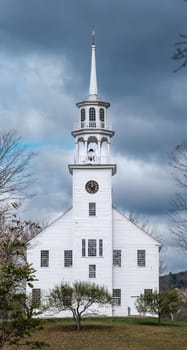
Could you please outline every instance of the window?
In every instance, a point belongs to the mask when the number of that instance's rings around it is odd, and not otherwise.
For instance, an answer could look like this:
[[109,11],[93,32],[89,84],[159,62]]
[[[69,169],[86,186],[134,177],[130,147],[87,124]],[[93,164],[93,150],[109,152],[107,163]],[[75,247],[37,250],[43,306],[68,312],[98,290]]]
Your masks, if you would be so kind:
[[95,107],[94,109],[93,107],[89,109],[89,121],[95,121]]
[[152,299],[152,289],[144,289],[144,297],[145,295],[144,303],[145,305],[149,303]]
[[89,265],[89,278],[96,278],[96,265]]
[[121,304],[121,289],[113,289],[112,302],[114,306],[120,306]]
[[121,250],[113,250],[113,266],[117,266],[121,267]]
[[64,250],[64,267],[71,267],[72,265],[72,250]]
[[81,109],[81,122],[85,121],[85,109],[83,109],[85,108]]
[[82,239],[82,257],[87,257],[85,256],[92,257],[102,257],[103,255],[103,241],[102,239],[96,240],[98,239],[91,239],[85,240],[87,239]]
[[137,250],[137,266],[144,267],[145,267],[145,250]]
[[38,307],[40,306],[41,298],[41,290],[39,289],[32,289],[32,305],[36,306],[34,307]]
[[86,240],[84,239],[82,239],[82,256],[85,257],[86,255]]
[[40,263],[41,267],[49,267],[49,250],[41,250],[41,258]]
[[100,121],[104,122],[104,109],[102,108],[101,107],[99,113],[100,117]]
[[89,216],[96,216],[96,203],[92,202],[90,203],[89,204]]
[[152,289],[144,289],[144,295],[152,295]]
[[99,239],[99,256],[102,257],[103,255],[103,240],[101,239]]
[[96,239],[88,239],[88,256],[94,256],[98,255],[96,253]]

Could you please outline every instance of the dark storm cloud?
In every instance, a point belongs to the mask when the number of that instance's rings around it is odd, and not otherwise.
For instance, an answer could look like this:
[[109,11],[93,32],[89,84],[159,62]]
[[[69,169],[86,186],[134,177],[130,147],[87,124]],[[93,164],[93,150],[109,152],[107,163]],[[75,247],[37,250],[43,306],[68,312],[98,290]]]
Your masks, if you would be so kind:
[[[82,0],[78,1],[44,0],[34,0],[30,1],[20,0],[3,0],[0,5],[0,31],[1,47],[18,55],[22,53],[45,52],[50,55],[59,55],[63,54],[71,66],[74,78],[66,82],[65,88],[70,95],[80,98],[87,94],[89,69],[89,44],[91,24],[96,24],[96,33],[99,91],[103,91],[110,101],[120,105],[121,109],[117,115],[115,109],[110,111],[114,121],[114,126],[118,137],[114,143],[115,149],[139,157],[149,157],[153,155],[161,160],[168,154],[175,144],[180,142],[185,138],[186,120],[186,105],[182,104],[178,105],[174,98],[180,88],[180,78],[172,72],[175,65],[171,58],[174,48],[174,43],[179,33],[185,32],[186,24],[187,5],[181,1],[156,1],[142,0],[126,1],[100,0],[92,1]],[[176,91],[170,91],[171,86],[176,87]]]
[[87,80],[89,64],[88,48],[89,34],[92,24],[96,25],[97,43],[98,73],[101,91],[113,99],[134,95],[145,94],[149,91],[153,93],[158,81],[167,78],[167,72],[171,72],[173,66],[170,59],[173,50],[172,46],[178,34],[184,30],[186,21],[185,4],[177,0],[171,1],[167,0],[163,1],[135,0],[128,1],[120,0],[115,1],[111,0],[93,1],[81,0],[77,1],[71,0],[34,0],[30,1],[20,0],[2,0],[0,4],[0,37],[1,47],[11,50],[15,53],[37,51],[45,51],[50,54],[59,54],[64,51],[69,62],[70,61],[76,75],[77,70],[81,73],[84,86],[87,90]]
[[97,0],[93,1],[83,0],[33,0],[29,1],[21,0],[0,0],[0,49],[10,51],[16,55],[42,52],[51,55],[63,56],[71,66],[72,76],[63,87],[74,99],[83,97],[88,91],[90,30],[93,23],[96,27],[97,65],[99,88],[112,103],[111,114],[117,137],[114,142],[114,149],[120,153],[147,159],[153,156],[160,161],[164,161],[175,145],[185,139],[185,132],[187,125],[186,117],[187,107],[185,101],[177,101],[176,97],[179,93],[183,78],[181,72],[177,75],[172,72],[177,63],[172,62],[171,57],[178,34],[186,32],[187,5],[183,1],[173,0],[158,1],[142,0],[116,0]]
[[168,160],[168,156],[172,151],[176,145],[182,142],[186,139],[187,121],[187,108],[185,92],[185,84],[182,79],[178,79],[169,79],[161,87],[158,83],[158,91],[155,91],[152,95],[148,94],[138,96],[134,95],[129,98],[124,98],[124,101],[117,105],[115,103],[113,114],[113,125],[117,135],[114,140],[114,148],[124,154],[140,158],[147,159],[154,157],[159,162],[165,162]]
[[[89,31],[93,23],[96,27],[97,37],[97,42],[101,58],[100,65],[101,72],[106,72],[101,68],[105,62],[110,69],[110,73],[106,76],[115,76],[119,84],[119,78],[118,74],[126,69],[126,73],[138,73],[144,77],[145,68],[142,70],[138,69],[145,66],[147,71],[152,70],[152,63],[156,61],[159,65],[166,52],[165,48],[169,48],[178,32],[184,29],[185,17],[185,9],[183,3],[176,0],[171,3],[169,0],[152,2],[148,0],[133,0],[129,1],[119,0],[115,1],[111,0],[93,1],[81,0],[77,1],[71,0],[67,1],[63,0],[33,0],[29,1],[21,0],[1,0],[0,9],[1,44],[6,47],[17,48],[24,50],[30,50],[43,49],[50,52],[65,50],[75,54],[74,59],[83,60],[84,55],[87,51],[87,47],[85,44],[85,38],[89,39]],[[121,75],[121,83],[123,83],[123,75]]]

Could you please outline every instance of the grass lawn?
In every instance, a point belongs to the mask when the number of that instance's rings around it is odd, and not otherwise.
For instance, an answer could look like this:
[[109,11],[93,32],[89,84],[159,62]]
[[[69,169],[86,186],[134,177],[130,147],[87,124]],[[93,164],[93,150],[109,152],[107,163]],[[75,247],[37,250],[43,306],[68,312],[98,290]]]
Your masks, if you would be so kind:
[[158,325],[157,320],[152,318],[137,318],[94,318],[90,319],[83,319],[82,324],[82,330],[77,332],[73,321],[69,319],[56,319],[44,321],[44,328],[38,333],[34,335],[34,340],[38,339],[46,341],[50,345],[49,349],[56,350],[127,350],[125,349],[134,350],[187,350],[187,323],[174,321],[163,321],[161,325]]

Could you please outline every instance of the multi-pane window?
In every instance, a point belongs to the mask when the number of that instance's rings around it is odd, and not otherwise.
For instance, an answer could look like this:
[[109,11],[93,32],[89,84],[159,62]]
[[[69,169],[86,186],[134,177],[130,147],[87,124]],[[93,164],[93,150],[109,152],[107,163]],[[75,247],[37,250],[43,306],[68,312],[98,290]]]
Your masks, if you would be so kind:
[[41,302],[41,290],[39,289],[32,289],[32,305],[36,306],[34,307],[39,307]]
[[112,302],[114,306],[120,306],[121,304],[121,289],[113,289]]
[[85,108],[81,109],[81,122],[85,121],[85,109],[83,109]]
[[144,267],[145,267],[146,262],[145,259],[145,250],[137,250],[137,266]]
[[86,255],[86,240],[84,239],[82,239],[82,256],[85,257]]
[[90,202],[89,205],[89,216],[96,216],[96,203],[92,202]]
[[88,256],[96,256],[97,254],[96,243],[96,239],[88,239]]
[[85,120],[86,114],[85,113],[85,109],[83,109],[85,108],[81,109],[81,128],[84,128],[85,126]]
[[104,109],[102,108],[100,108],[99,113],[100,117],[100,121],[104,122]]
[[91,107],[89,110],[89,121],[95,121],[95,108]]
[[96,278],[96,265],[89,265],[89,278]]
[[71,267],[72,265],[72,250],[64,250],[64,267]]
[[92,256],[94,257],[98,256],[99,257],[103,257],[103,239],[91,239],[85,240],[87,239],[82,239],[82,257],[87,257],[85,256],[92,257]]
[[152,289],[144,289],[144,295],[152,295]]
[[117,266],[121,267],[121,250],[113,250],[113,266]]
[[152,289],[144,289],[144,297],[145,295],[144,303],[145,305],[151,301],[152,297]]
[[103,255],[103,240],[101,239],[99,239],[99,256],[102,257]]
[[41,268],[42,267],[49,267],[49,250],[41,250],[40,261]]

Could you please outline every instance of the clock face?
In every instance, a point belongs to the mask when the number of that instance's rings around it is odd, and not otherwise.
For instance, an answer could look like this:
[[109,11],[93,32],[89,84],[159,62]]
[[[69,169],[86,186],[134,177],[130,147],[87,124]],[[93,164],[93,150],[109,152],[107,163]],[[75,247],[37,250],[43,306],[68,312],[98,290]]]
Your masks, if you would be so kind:
[[98,183],[96,181],[92,180],[91,180],[87,182],[85,186],[86,191],[89,193],[96,193],[98,191],[99,187]]

